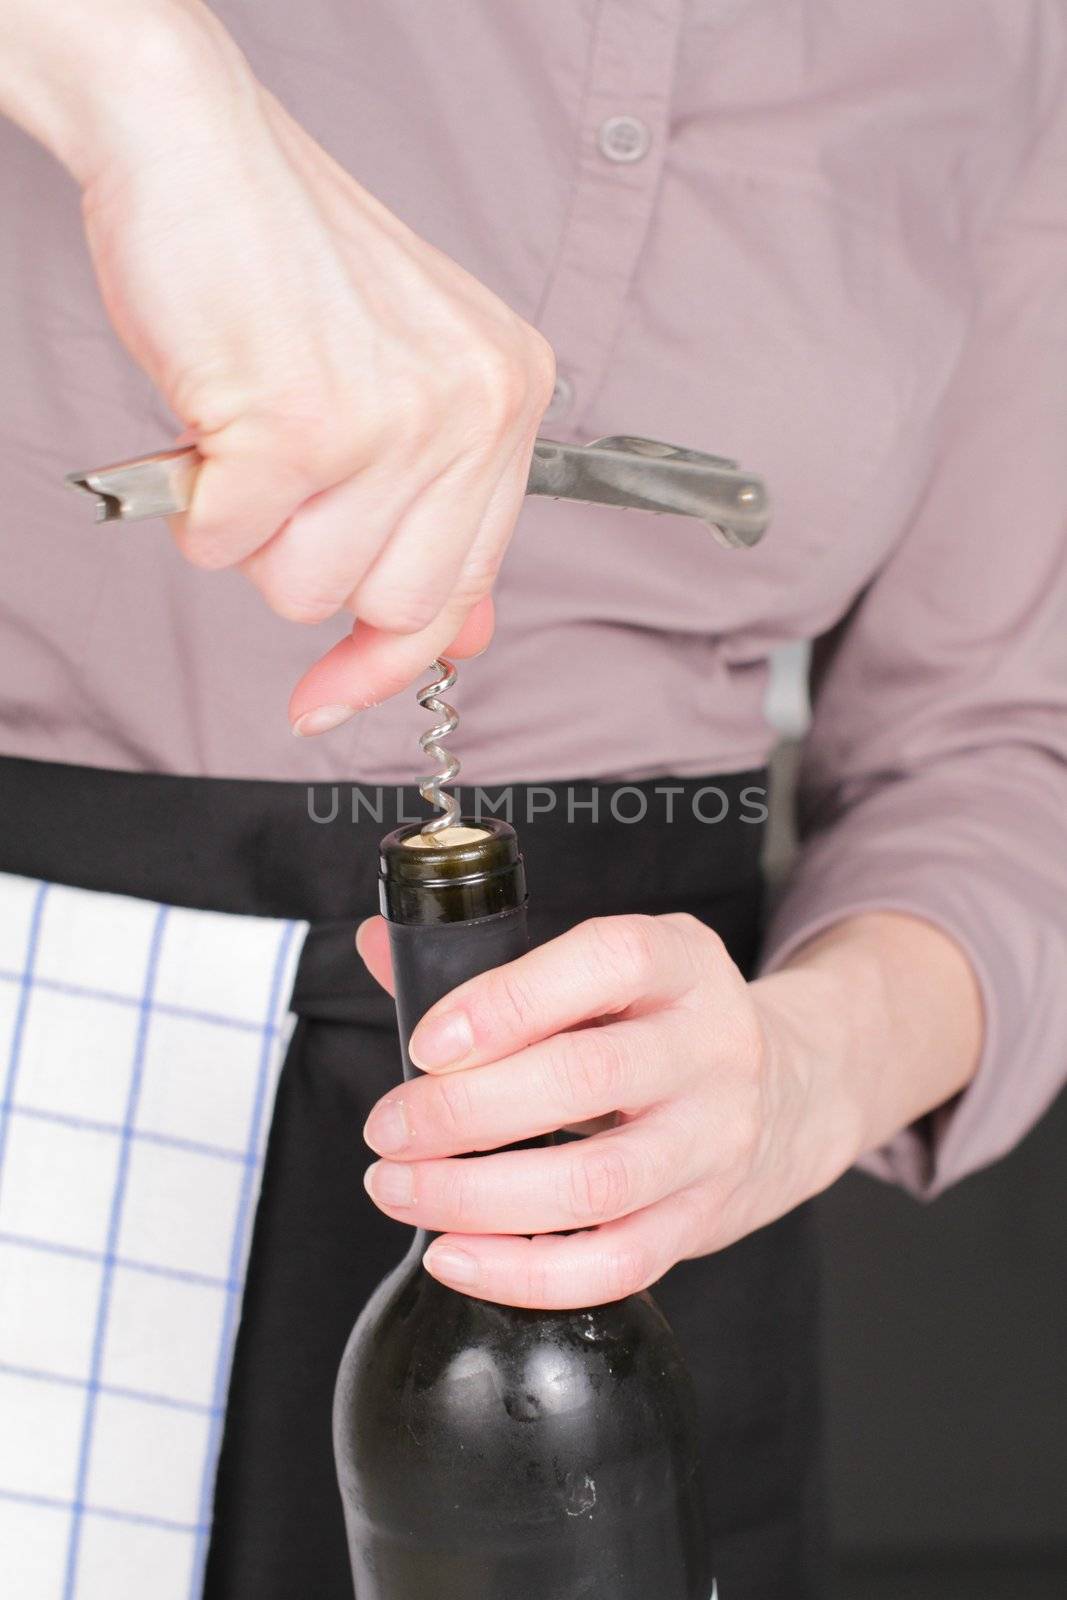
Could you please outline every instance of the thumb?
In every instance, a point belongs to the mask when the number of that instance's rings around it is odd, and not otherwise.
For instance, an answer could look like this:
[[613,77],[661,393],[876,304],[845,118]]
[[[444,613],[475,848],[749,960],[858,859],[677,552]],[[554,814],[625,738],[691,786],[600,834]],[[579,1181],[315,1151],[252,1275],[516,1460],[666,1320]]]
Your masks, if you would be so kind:
[[357,951],[373,978],[391,994],[395,993],[387,928],[384,919],[379,915],[366,920],[358,927],[355,938]]

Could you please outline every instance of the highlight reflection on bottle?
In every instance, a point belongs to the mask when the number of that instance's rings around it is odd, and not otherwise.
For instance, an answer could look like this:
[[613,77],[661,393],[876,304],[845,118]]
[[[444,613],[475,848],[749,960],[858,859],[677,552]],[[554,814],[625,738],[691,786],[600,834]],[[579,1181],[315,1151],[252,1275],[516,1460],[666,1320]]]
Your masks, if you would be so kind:
[[[713,1588],[690,1379],[669,1325],[648,1294],[581,1311],[541,1313],[469,1298],[435,1281],[420,1265],[431,1236],[419,1230],[405,1259],[374,1293],[355,1326],[339,1371],[334,1414],[335,1449],[357,1600],[707,1600]],[[416,825],[396,830],[382,842],[381,905],[389,924],[406,1076],[416,1073],[407,1055],[406,1042],[424,1011],[460,982],[520,955],[527,947],[525,874],[514,829],[495,819],[426,839]]]

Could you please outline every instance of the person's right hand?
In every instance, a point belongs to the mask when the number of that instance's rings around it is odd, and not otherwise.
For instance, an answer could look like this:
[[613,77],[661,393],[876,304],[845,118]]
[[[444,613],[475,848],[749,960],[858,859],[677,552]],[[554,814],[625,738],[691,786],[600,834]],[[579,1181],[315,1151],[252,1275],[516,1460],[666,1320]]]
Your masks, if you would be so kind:
[[490,591],[522,501],[537,425],[551,394],[554,364],[547,342],[472,276],[416,236],[365,191],[264,91],[222,29],[201,11],[195,26],[155,38],[171,94],[165,114],[108,138],[106,158],[81,174],[88,241],[109,314],[121,338],[156,384],[205,458],[191,510],[172,524],[182,553],[201,568],[241,567],[277,613],[315,623],[346,609],[358,619],[353,631],[300,681],[289,707],[295,731],[315,734],[410,684],[444,648],[466,655],[484,647],[492,628]]

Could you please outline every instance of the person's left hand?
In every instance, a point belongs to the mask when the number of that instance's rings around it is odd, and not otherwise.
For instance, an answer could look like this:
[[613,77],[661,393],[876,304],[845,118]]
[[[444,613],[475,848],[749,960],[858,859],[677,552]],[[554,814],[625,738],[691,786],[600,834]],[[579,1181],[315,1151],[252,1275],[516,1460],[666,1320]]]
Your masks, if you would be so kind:
[[[370,1197],[390,1217],[443,1234],[428,1250],[424,1265],[442,1283],[487,1300],[542,1309],[588,1306],[621,1298],[652,1284],[680,1259],[714,1251],[781,1215],[834,1179],[856,1154],[842,1107],[821,1107],[816,1056],[797,1039],[794,972],[747,984],[715,934],[689,914],[593,918],[521,958],[461,985],[426,1014],[412,1036],[409,1053],[426,1075],[398,1087],[379,1100],[364,1129],[367,1142],[382,1157],[366,1174]],[[375,977],[391,988],[386,927],[377,917],[360,928],[358,949]],[[549,1147],[501,1152],[503,1146],[566,1127],[590,1124],[599,1131]]]

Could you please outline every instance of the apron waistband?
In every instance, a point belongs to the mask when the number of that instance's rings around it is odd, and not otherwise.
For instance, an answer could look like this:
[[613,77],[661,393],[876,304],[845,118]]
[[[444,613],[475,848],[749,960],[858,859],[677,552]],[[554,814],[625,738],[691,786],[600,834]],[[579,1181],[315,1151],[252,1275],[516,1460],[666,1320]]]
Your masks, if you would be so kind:
[[[377,910],[378,840],[400,822],[424,817],[428,811],[415,788],[177,777],[0,758],[0,871],[198,909],[343,924],[349,940],[352,919]],[[766,772],[754,770],[698,779],[665,777],[637,782],[570,782],[467,788],[460,795],[466,815],[501,816],[515,824],[525,851],[534,914],[569,911],[590,914],[678,909],[733,897],[748,902],[757,888],[767,793]]]

